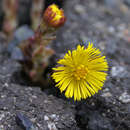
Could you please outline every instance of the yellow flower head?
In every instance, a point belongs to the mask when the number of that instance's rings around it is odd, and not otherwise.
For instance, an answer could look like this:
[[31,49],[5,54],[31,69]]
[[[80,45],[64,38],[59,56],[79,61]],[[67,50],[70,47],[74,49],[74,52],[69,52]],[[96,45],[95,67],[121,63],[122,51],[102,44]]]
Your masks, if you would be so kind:
[[45,10],[44,17],[45,22],[50,26],[54,27],[58,27],[62,26],[65,22],[66,21],[66,17],[64,16],[64,12],[61,8],[60,10],[57,5],[53,4],[51,5]]
[[52,77],[55,81],[58,84],[55,86],[59,87],[59,88],[61,92],[65,91],[65,95],[67,98],[71,98],[74,97],[74,100],[78,100],[85,99],[88,97],[90,97],[96,93],[100,90],[101,90],[107,75],[106,71],[108,71],[108,64],[105,58],[105,56],[102,56],[100,51],[99,50],[99,49],[94,48],[92,42],[90,45],[90,42],[87,48],[85,48],[82,46],[78,45],[76,50],[71,51],[67,51],[69,52],[65,54],[64,58],[59,60],[58,63],[60,66],[52,69],[55,71],[52,75]]

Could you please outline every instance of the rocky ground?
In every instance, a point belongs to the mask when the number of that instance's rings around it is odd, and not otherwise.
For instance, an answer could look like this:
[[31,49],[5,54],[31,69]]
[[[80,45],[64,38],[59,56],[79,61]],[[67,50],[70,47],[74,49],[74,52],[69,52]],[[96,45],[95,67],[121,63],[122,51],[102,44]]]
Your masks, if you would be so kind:
[[52,45],[53,48],[56,49],[57,53],[62,54],[68,49],[72,49],[78,44],[84,44],[86,45],[88,41],[93,41],[94,44],[104,52],[107,57],[110,66],[108,78],[104,86],[104,89],[90,99],[84,100],[80,102],[76,102],[67,99],[53,86],[46,90],[42,91],[41,86],[34,86],[21,72],[21,67],[19,63],[13,60],[7,55],[6,48],[6,41],[4,36],[0,33],[0,130],[129,130],[130,128],[130,1],[128,0],[72,0],[66,0],[63,7],[65,11],[67,17],[67,21],[65,25],[57,34],[57,39]]

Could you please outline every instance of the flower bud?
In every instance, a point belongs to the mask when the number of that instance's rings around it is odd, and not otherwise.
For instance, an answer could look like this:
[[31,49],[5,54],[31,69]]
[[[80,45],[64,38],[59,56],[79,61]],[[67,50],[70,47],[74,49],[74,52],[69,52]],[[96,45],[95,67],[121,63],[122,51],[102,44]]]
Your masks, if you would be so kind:
[[64,17],[64,12],[61,8],[60,10],[57,5],[53,4],[51,5],[45,10],[43,18],[44,18],[45,23],[52,27],[56,28],[61,26],[65,23],[66,19],[65,15]]

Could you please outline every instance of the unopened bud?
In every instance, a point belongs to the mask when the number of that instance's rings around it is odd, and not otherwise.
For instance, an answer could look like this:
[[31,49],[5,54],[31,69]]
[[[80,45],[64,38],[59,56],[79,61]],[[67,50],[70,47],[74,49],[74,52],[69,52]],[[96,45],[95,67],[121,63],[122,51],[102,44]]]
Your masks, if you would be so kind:
[[66,21],[66,17],[64,16],[64,12],[61,8],[60,10],[57,5],[53,4],[51,5],[45,10],[44,14],[43,18],[44,16],[44,20],[46,23],[47,24],[52,27],[56,27],[54,28],[62,26],[65,22]]

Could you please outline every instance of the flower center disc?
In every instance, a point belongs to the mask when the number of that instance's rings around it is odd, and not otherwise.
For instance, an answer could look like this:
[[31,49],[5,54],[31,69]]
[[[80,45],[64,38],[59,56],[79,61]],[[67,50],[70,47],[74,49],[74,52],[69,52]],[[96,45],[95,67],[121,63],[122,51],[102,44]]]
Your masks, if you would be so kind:
[[86,76],[88,72],[88,68],[83,65],[79,65],[81,66],[78,66],[74,72],[74,77],[78,80],[82,79],[86,79]]

